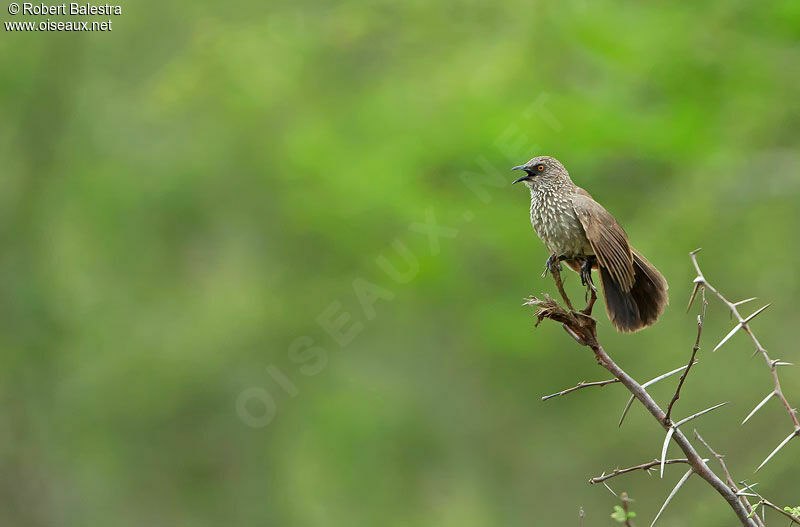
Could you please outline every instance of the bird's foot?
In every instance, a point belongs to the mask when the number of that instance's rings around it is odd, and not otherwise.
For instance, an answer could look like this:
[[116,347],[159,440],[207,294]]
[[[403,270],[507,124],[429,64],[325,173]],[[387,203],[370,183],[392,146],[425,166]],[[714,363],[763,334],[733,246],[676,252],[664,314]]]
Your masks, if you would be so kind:
[[587,296],[590,291],[596,294],[597,290],[593,283],[591,273],[593,262],[589,259],[587,259],[582,262],[580,269],[580,273],[581,282],[583,286],[587,287]]
[[550,254],[546,262],[544,272],[543,270],[542,278],[546,278],[548,271],[553,274],[562,270],[560,262],[566,260],[566,257],[562,256],[558,256],[555,254]]
[[588,258],[582,262],[579,273],[580,275],[582,284],[586,287],[585,301],[587,302],[587,307],[580,312],[590,317],[594,305],[597,299],[596,293],[598,292],[592,281],[591,272],[594,261],[590,258]]

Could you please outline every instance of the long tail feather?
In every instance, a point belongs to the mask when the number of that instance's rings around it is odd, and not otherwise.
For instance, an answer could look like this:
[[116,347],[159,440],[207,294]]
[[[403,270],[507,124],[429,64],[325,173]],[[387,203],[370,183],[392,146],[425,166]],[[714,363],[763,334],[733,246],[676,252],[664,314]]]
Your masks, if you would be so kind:
[[627,291],[617,283],[608,270],[602,267],[599,268],[606,306],[607,313],[613,325],[621,332],[634,332],[653,325],[664,310],[668,302],[668,284],[659,271],[644,257],[644,256],[633,250],[635,274],[633,287]]

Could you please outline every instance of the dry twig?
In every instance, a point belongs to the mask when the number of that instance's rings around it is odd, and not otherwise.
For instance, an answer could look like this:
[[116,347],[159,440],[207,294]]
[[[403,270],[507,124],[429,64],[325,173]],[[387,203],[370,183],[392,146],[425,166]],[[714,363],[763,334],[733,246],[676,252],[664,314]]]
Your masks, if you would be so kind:
[[[599,476],[594,477],[589,480],[590,485],[600,483],[617,476],[627,473],[639,470],[643,470],[648,473],[654,467],[659,465],[663,462],[657,458],[656,460],[638,465],[621,469],[615,469],[611,472],[607,474],[605,472]],[[671,459],[663,461],[665,465],[683,463],[687,464],[690,462],[685,458],[681,458],[677,459]]]
[[692,349],[691,356],[686,368],[682,374],[673,397],[668,406],[665,419],[667,424],[669,424],[673,407],[679,398],[681,389],[692,366],[695,362],[696,355],[700,348],[700,341],[705,317],[707,302],[705,298],[704,288],[701,293],[702,295],[702,303],[701,312],[697,318],[697,334],[695,343]]
[[582,381],[575,386],[550,395],[544,396],[540,400],[545,401],[558,396],[562,396],[577,390],[588,387],[597,386],[601,387],[605,386],[609,384],[618,383],[620,379],[611,379],[602,381],[588,382]]

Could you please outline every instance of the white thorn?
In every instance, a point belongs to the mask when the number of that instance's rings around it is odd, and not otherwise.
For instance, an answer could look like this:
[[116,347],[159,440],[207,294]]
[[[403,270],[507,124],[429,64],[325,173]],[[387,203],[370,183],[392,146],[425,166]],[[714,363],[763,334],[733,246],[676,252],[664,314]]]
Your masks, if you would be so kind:
[[663,480],[663,476],[666,454],[668,448],[669,442],[671,438],[674,433],[675,429],[674,427],[670,427],[666,435],[662,448],[661,457],[660,472],[660,476]]
[[757,472],[780,450],[792,439],[797,436],[800,429],[794,431],[775,448],[772,452],[759,466],[754,472]]
[[740,481],[740,484],[745,485],[743,489],[744,490],[751,490],[756,486],[760,484],[758,482],[748,485],[746,485],[746,480],[742,480],[744,481]]
[[704,414],[721,407],[729,403],[730,402],[723,402],[692,415],[683,419],[672,425],[676,428]]
[[618,498],[619,496],[610,488],[608,484],[604,481],[603,484],[612,494],[613,495]]
[[737,307],[746,303],[757,299],[757,297],[754,297],[750,298],[736,302],[732,305],[737,306]]
[[717,351],[720,347],[728,341],[738,330],[742,328],[742,323],[740,322],[722,339],[712,351],[713,352]]
[[689,469],[679,481],[669,495],[649,527],[653,527],[667,506],[678,491],[693,473],[693,469]]
[[[645,388],[660,381],[669,377],[686,369],[689,365],[685,365],[679,368],[678,368],[666,373],[652,379],[643,384],[642,387]],[[694,361],[694,365],[699,361]]]
[[623,410],[623,412],[618,423],[618,427],[622,427],[621,426],[634,400],[634,396],[632,395],[631,395]]
[[772,304],[770,303],[767,304],[760,308],[745,319],[742,323],[742,324],[746,324],[766,309]]
[[747,416],[741,423],[743,425],[762,407],[775,395],[774,390],[764,398]]

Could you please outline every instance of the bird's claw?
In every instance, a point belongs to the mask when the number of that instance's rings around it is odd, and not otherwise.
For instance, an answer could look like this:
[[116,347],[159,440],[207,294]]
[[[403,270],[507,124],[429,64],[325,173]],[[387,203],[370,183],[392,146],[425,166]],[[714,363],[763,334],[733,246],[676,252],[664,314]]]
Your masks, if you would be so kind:
[[596,293],[597,289],[595,285],[594,286],[590,273],[585,276],[583,272],[581,272],[581,280],[582,286],[587,287]]
[[582,264],[580,270],[580,277],[582,285],[589,288],[595,293],[597,292],[597,288],[594,286],[591,275],[592,263],[591,261],[587,259]]
[[545,278],[549,270],[550,273],[560,272],[562,268],[559,262],[563,259],[559,257],[555,254],[550,254],[546,262],[545,268],[541,278]]

